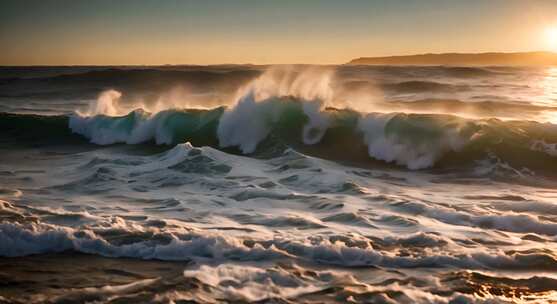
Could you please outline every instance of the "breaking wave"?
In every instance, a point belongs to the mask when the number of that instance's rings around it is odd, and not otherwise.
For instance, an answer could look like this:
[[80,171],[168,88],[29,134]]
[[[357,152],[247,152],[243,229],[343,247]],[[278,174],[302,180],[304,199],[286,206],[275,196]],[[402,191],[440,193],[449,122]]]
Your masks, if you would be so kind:
[[[7,119],[2,121],[8,130],[12,129],[23,139],[29,129],[53,130],[54,136],[69,136],[59,127],[65,120],[71,131],[98,145],[151,143],[173,145],[189,141],[198,146],[206,145],[244,154],[283,152],[284,148],[291,147],[329,159],[360,162],[377,161],[391,163],[413,169],[456,167],[472,165],[479,161],[492,160],[519,170],[526,168],[535,172],[554,171],[548,164],[556,163],[552,147],[557,143],[557,125],[530,121],[507,121],[496,119],[465,118],[449,114],[385,113],[375,112],[371,105],[339,100],[331,84],[332,73],[319,67],[295,73],[287,69],[270,69],[240,90],[231,105],[205,109],[178,109],[171,104],[151,112],[141,108],[128,112],[120,105],[121,93],[113,90],[106,91],[84,112],[77,112],[67,117],[49,117],[3,114]],[[407,82],[403,86],[422,87],[425,83]]]
[[[535,170],[547,168],[547,164],[554,163],[554,149],[548,148],[557,143],[557,126],[553,124],[523,121],[503,121],[495,119],[475,120],[449,115],[391,113],[362,113],[347,109],[321,108],[318,101],[305,102],[291,97],[274,97],[256,102],[252,95],[246,95],[233,109],[217,108],[210,110],[168,110],[151,114],[138,109],[122,117],[111,117],[103,115],[87,116],[74,115],[68,120],[71,130],[86,137],[92,142],[101,145],[119,143],[133,144],[151,142],[170,145],[190,141],[197,145],[209,145],[222,148],[233,147],[245,154],[269,150],[274,146],[318,150],[319,155],[327,158],[348,161],[357,153],[356,159],[365,160],[362,147],[366,150],[370,158],[400,165],[412,169],[432,168],[437,164],[455,166],[468,164],[488,158],[494,158],[518,168],[526,167]],[[339,149],[345,149],[346,157],[342,156]]]
[[154,114],[139,109],[122,116],[110,116],[102,114],[90,116],[79,115],[48,117],[29,115],[3,114],[1,123],[8,134],[15,134],[20,141],[53,141],[66,140],[74,142],[79,140],[71,132],[81,135],[93,144],[104,145],[120,143],[131,144],[150,143],[173,145],[189,141],[198,146],[205,145],[245,154],[273,151],[280,153],[289,147],[316,154],[321,157],[342,161],[357,161],[364,162],[378,160],[414,169],[468,165],[488,159],[493,159],[519,169],[528,168],[535,171],[554,170],[549,164],[555,163],[554,147],[557,142],[557,125],[527,121],[503,121],[495,119],[472,120],[449,115],[390,113],[362,113],[346,109],[320,108],[318,102],[305,102],[291,97],[271,98],[257,102],[248,94],[236,107],[229,109],[222,107],[207,110],[185,109],[169,109]]

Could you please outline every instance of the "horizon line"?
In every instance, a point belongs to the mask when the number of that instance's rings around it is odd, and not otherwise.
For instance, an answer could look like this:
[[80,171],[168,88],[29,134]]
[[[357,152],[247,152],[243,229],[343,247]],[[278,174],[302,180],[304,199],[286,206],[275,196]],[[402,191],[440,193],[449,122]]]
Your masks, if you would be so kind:
[[265,66],[288,65],[304,65],[327,66],[348,65],[353,60],[366,58],[382,58],[405,57],[435,55],[474,55],[497,54],[528,54],[541,53],[557,55],[557,51],[541,50],[537,50],[533,51],[496,51],[474,52],[443,52],[439,53],[435,52],[419,53],[414,53],[402,55],[361,56],[353,58],[341,63],[221,63],[207,64],[185,63],[172,63],[150,64],[101,64],[103,63],[95,64],[42,64],[20,65],[0,64],[0,68],[21,67],[164,67],[166,66],[171,67],[190,66],[194,67],[221,66]]

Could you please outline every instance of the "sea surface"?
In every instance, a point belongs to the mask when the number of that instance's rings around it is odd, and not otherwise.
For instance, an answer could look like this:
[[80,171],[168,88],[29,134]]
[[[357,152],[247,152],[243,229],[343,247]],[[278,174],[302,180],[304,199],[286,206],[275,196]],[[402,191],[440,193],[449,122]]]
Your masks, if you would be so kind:
[[218,66],[0,67],[0,303],[548,303],[557,302],[557,67],[353,66],[285,66],[224,65]]

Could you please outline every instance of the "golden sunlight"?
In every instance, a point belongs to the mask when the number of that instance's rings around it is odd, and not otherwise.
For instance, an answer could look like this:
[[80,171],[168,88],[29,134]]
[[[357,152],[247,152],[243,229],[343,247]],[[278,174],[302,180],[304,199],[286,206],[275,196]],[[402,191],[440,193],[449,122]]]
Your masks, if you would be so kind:
[[438,0],[250,1],[242,0],[122,1],[0,0],[0,303],[82,303],[90,298],[100,303],[411,303],[557,303],[557,0]]
[[548,47],[553,51],[557,51],[557,26],[556,26],[546,29],[545,36],[546,42]]

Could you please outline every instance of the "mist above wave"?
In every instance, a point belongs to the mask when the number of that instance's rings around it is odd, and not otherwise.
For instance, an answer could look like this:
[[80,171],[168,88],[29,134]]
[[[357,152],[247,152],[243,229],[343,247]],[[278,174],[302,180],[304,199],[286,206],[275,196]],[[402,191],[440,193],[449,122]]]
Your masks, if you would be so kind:
[[[301,71],[282,67],[270,69],[237,92],[236,97],[225,107],[210,109],[177,109],[174,103],[157,105],[158,111],[151,112],[141,109],[128,112],[129,106],[121,107],[119,101],[122,95],[114,90],[103,92],[85,113],[78,112],[70,117],[69,125],[72,131],[85,136],[93,143],[104,145],[118,143],[136,144],[153,141],[158,144],[174,144],[187,141],[224,148],[235,148],[245,154],[253,153],[264,143],[268,145],[269,141],[286,145],[316,146],[326,155],[340,149],[334,145],[350,141],[354,147],[367,146],[368,157],[416,169],[430,168],[448,155],[461,153],[464,163],[494,154],[505,162],[518,163],[519,168],[524,165],[538,167],[533,158],[538,157],[544,158],[552,157],[552,153],[544,153],[533,144],[540,141],[549,144],[557,142],[555,125],[547,124],[463,118],[459,116],[373,112],[377,105],[362,98],[340,99],[332,81],[334,73],[329,68],[313,67]],[[514,151],[522,150],[532,155],[532,159],[522,162],[513,157],[507,149]]]

